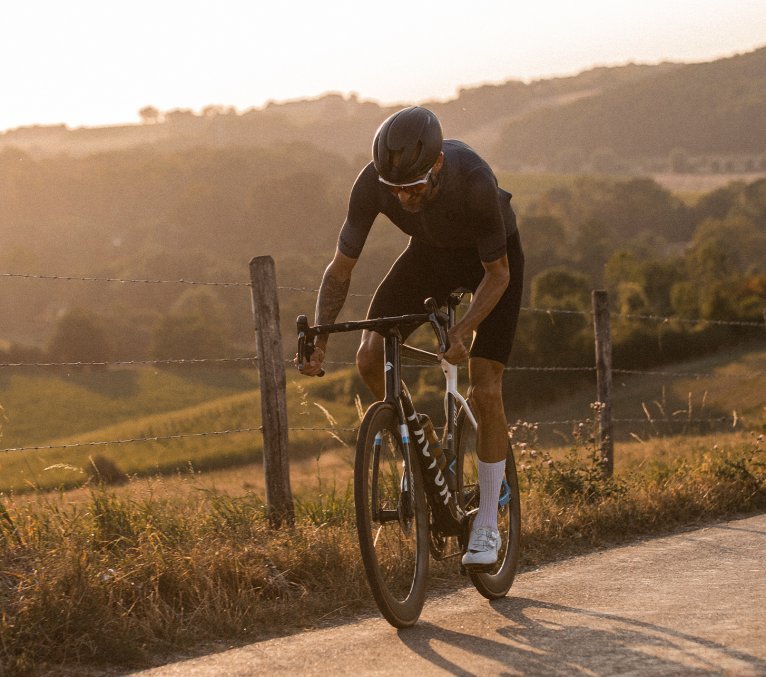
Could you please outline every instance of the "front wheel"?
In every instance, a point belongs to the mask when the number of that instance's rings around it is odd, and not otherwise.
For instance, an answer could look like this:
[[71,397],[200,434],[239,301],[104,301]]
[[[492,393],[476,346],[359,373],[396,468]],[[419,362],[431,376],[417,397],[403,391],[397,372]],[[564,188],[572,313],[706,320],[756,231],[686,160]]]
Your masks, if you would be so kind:
[[428,513],[423,488],[421,468],[416,461],[409,469],[405,465],[397,413],[391,403],[377,402],[368,409],[362,422],[357,440],[354,477],[354,490],[357,528],[361,553],[371,591],[382,614],[394,626],[400,628],[411,626],[417,621],[424,603],[429,553]]
[[[488,572],[469,572],[472,582],[480,593],[488,599],[497,599],[505,596],[511,587],[516,573],[520,551],[520,499],[516,469],[511,445],[509,440],[506,461],[505,479],[502,486],[498,503],[498,527],[502,541],[496,565]],[[479,509],[478,461],[475,430],[462,407],[456,420],[455,439],[457,487],[457,497],[462,509],[469,514]]]

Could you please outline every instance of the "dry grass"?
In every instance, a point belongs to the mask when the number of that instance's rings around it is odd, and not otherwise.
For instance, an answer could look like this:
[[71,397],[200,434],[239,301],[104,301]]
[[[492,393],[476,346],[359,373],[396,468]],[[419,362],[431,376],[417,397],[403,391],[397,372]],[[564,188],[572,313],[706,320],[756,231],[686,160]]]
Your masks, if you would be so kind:
[[[156,656],[218,640],[245,642],[373,609],[355,539],[348,450],[340,448],[317,459],[308,459],[294,476],[299,521],[293,530],[269,531],[258,488],[245,486],[242,472],[133,481],[123,487],[89,489],[56,496],[34,495],[4,500],[0,528],[0,674],[46,671],[55,665],[145,666]],[[648,458],[646,444],[635,443],[618,447],[618,470],[614,478],[603,478],[587,426],[572,449],[539,450],[532,426],[515,431],[523,491],[523,564],[531,565],[575,553],[737,513],[766,509],[766,449],[762,436],[746,435],[655,443]],[[460,585],[455,563],[434,568],[433,585]]]

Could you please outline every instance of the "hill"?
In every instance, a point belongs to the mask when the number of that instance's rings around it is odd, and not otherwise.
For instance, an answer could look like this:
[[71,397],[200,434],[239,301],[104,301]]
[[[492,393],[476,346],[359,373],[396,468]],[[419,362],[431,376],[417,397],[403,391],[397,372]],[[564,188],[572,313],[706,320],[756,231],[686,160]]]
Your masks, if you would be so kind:
[[544,164],[554,158],[578,154],[585,158],[595,150],[608,149],[623,161],[639,161],[654,158],[666,158],[673,149],[682,149],[694,156],[717,155],[740,155],[764,159],[766,133],[766,47],[750,53],[708,63],[692,64],[666,70],[658,70],[645,77],[595,92],[590,96],[532,113],[509,123],[503,131],[495,159],[510,158],[512,162],[527,164]]
[[[549,169],[587,168],[593,150],[608,148],[628,164],[651,158],[655,164],[667,166],[669,151],[679,147],[695,155],[715,154],[720,164],[736,157],[738,162],[759,163],[765,149],[752,141],[763,138],[764,81],[766,70],[766,47],[740,56],[699,64],[628,65],[590,69],[574,76],[524,82],[512,80],[501,84],[460,89],[453,100],[424,102],[442,118],[447,136],[465,139],[501,167],[512,169],[543,166]],[[241,112],[213,105],[198,113],[179,109],[163,112],[148,106],[140,112],[144,123],[111,127],[70,129],[62,125],[25,127],[0,133],[0,148],[16,147],[37,157],[62,154],[81,156],[149,145],[167,152],[193,148],[263,147],[294,142],[311,144],[359,165],[359,157],[368,157],[370,136],[382,119],[396,108],[333,93],[316,98],[270,104]]]

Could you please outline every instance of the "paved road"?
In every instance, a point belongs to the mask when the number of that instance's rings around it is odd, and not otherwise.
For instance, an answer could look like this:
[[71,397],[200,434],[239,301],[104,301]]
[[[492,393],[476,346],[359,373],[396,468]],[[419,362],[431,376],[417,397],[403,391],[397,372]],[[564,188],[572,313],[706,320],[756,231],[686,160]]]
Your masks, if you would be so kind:
[[766,514],[571,559],[519,575],[508,598],[489,604],[470,587],[428,602],[416,628],[398,632],[378,618],[268,641],[143,672],[142,677],[287,674],[320,675],[401,674],[508,675],[766,675]]

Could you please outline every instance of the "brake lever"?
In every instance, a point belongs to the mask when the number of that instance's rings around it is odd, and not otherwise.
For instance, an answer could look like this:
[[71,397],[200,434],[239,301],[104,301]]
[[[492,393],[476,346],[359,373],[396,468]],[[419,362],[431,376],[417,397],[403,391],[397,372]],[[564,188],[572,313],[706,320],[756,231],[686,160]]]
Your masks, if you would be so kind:
[[448,315],[440,310],[436,301],[431,296],[423,302],[429,315],[429,321],[437,338],[440,351],[443,355],[449,348],[449,341],[446,328],[448,324]]
[[[297,319],[298,349],[299,360],[297,367],[299,371],[303,372],[303,359],[310,361],[312,355],[315,349],[314,338],[313,334],[309,330],[309,324],[306,315],[300,315]],[[323,368],[317,375],[321,377],[325,375]]]

